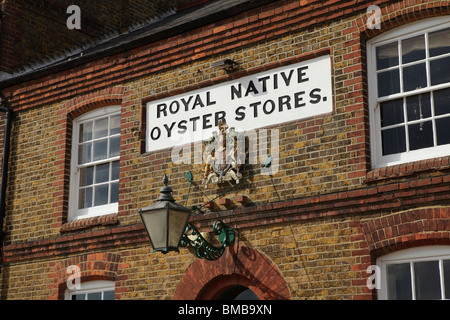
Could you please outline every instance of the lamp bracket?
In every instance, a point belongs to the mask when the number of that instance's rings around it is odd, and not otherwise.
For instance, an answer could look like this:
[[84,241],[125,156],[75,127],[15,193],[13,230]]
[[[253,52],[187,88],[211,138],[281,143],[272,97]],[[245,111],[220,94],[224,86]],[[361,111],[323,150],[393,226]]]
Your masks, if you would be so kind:
[[218,236],[221,246],[214,246],[205,239],[194,225],[190,223],[186,226],[185,232],[181,240],[180,246],[185,247],[189,245],[193,247],[195,253],[198,258],[204,258],[211,261],[219,259],[221,257],[227,246],[234,242],[235,234],[234,230],[230,227],[225,225],[221,220],[216,220],[213,225],[213,232]]

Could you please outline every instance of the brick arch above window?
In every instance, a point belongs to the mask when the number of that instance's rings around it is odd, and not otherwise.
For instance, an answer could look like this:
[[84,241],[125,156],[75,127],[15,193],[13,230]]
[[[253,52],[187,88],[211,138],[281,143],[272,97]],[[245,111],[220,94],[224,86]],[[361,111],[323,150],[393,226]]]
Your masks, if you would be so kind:
[[262,300],[286,300],[290,299],[289,289],[282,275],[277,268],[266,256],[255,249],[245,246],[239,246],[236,244],[226,250],[223,256],[215,261],[209,261],[202,259],[196,260],[186,271],[177,288],[173,298],[176,300],[206,300],[215,299],[228,288],[238,285],[241,285],[249,288]]
[[64,293],[67,288],[67,281],[71,275],[68,272],[70,266],[76,266],[79,271],[80,281],[83,282],[98,280],[105,280],[116,281],[119,277],[119,271],[120,255],[112,253],[104,253],[95,253],[76,256],[60,261],[52,263],[51,267],[53,267],[54,272],[49,273],[48,277],[52,279],[52,284],[53,294],[47,298],[50,299],[64,299]]
[[368,24],[367,23],[371,15],[365,12],[355,20],[355,25],[358,29],[358,33],[362,34],[363,41],[381,34],[387,31],[403,25],[424,19],[429,18],[442,16],[450,14],[450,7],[442,2],[438,1],[421,5],[411,6],[403,1],[396,4],[380,4],[380,28],[375,28]]
[[439,244],[450,244],[450,207],[430,207],[432,208],[415,209],[396,213],[368,220],[361,221],[361,226],[370,250],[374,258],[399,250],[419,246]]
[[109,88],[91,93],[78,97],[72,99],[66,102],[62,107],[62,112],[65,112],[68,118],[72,120],[84,114],[84,113],[92,111],[99,108],[111,105],[120,105],[122,102],[125,89],[124,87],[116,87],[112,88]]

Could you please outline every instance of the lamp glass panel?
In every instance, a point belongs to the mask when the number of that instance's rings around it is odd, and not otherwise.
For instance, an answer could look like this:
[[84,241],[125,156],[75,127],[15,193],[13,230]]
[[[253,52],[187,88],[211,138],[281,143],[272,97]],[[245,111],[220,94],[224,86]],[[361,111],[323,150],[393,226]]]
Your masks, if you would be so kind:
[[150,238],[151,242],[153,246],[154,250],[163,249],[167,248],[167,209],[159,209],[157,210],[149,211],[141,213],[142,218]]
[[187,219],[191,212],[180,211],[176,210],[171,210],[169,218],[169,234],[168,247],[178,247],[179,242],[181,237],[184,233],[187,221]]

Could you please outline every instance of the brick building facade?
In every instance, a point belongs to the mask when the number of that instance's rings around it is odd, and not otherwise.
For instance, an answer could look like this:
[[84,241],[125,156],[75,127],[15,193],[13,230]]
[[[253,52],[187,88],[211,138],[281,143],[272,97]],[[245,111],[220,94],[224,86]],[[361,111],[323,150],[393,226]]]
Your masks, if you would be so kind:
[[[260,299],[429,299],[450,297],[450,138],[445,129],[450,111],[450,59],[450,18],[449,1],[280,1],[198,1],[182,9],[106,40],[64,59],[51,61],[44,66],[10,74],[1,81],[2,106],[13,111],[3,237],[0,289],[2,299],[62,299],[88,292],[92,287],[106,295],[113,290],[115,299],[202,299],[233,298],[246,288]],[[267,73],[297,65],[313,68],[315,61],[329,61],[331,67],[308,77],[331,83],[330,112],[278,121],[274,115],[265,129],[278,132],[277,170],[271,174],[256,174],[204,208],[190,220],[202,231],[210,232],[212,223],[219,218],[237,231],[236,240],[217,261],[198,260],[189,249],[181,248],[179,253],[154,254],[137,210],[157,201],[163,174],[167,174],[177,203],[199,206],[228,189],[229,183],[200,186],[201,165],[173,162],[173,147],[152,149],[151,125],[161,121],[149,115],[148,105],[214,88],[221,88],[251,76],[259,80]],[[82,175],[90,168],[100,175],[101,165],[108,165],[105,203],[94,205],[102,196],[100,186]],[[78,266],[84,288],[72,293],[67,287],[70,266]],[[101,141],[85,132],[104,121],[109,123]],[[226,58],[238,63],[231,73],[212,66]],[[240,168],[244,179],[260,168],[257,164],[247,162]],[[381,282],[378,290],[368,286],[370,268]],[[107,155],[96,149],[84,150],[104,140]],[[301,110],[303,100],[297,95],[291,106]],[[191,187],[184,174],[192,171],[196,184]],[[311,93],[304,101],[307,109],[316,97]],[[91,168],[84,163],[86,154],[94,159]],[[276,79],[287,83],[289,72]],[[264,96],[254,87],[255,100]],[[371,4],[380,11],[366,11]]]

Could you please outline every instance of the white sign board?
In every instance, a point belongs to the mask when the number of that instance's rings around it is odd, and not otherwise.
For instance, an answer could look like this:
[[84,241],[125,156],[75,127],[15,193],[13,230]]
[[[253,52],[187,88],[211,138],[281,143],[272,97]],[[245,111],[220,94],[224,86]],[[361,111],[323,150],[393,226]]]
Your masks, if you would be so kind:
[[218,131],[217,127],[219,120],[224,120],[230,128],[234,127],[236,131],[241,132],[328,113],[333,111],[332,96],[331,63],[330,56],[326,55],[306,61],[266,71],[209,87],[147,103],[146,151],[149,152],[209,139],[214,131]]

